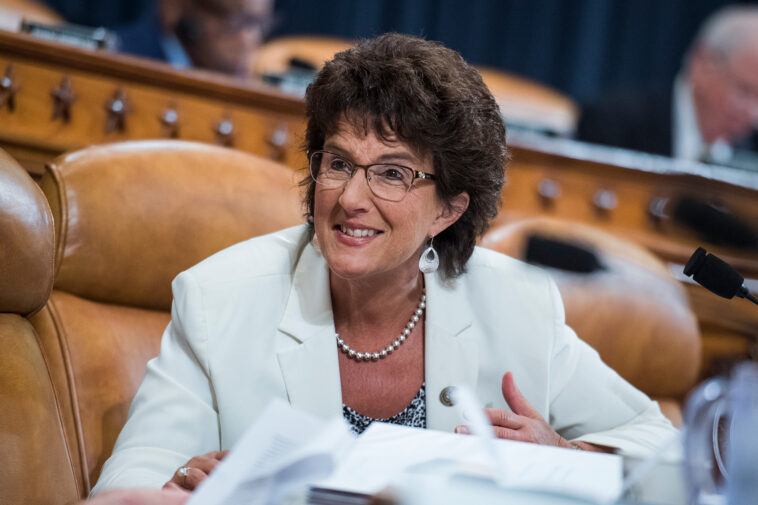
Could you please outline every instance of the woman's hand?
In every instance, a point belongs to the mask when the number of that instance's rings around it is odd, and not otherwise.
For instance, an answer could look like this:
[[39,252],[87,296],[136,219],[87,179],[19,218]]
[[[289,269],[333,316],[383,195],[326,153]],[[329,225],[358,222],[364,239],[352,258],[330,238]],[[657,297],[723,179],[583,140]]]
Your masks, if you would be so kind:
[[[493,426],[495,433],[498,438],[569,448],[578,448],[555,432],[550,426],[528,402],[516,386],[511,372],[507,372],[502,378],[502,393],[507,404],[511,408],[512,412],[500,409],[484,409]],[[468,426],[459,426],[454,430],[458,433],[469,433]]]
[[194,490],[215,468],[222,459],[228,454],[228,450],[223,451],[213,451],[203,455],[194,457],[176,471],[171,479],[163,487],[163,489],[179,489]]

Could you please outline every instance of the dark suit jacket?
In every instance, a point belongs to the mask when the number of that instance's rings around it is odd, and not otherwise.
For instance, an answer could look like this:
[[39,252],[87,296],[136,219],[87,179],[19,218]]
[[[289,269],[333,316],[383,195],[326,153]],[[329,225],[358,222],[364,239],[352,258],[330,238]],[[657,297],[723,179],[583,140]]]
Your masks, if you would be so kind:
[[116,28],[115,31],[119,39],[119,51],[125,53],[141,56],[161,61],[167,61],[167,56],[164,51],[161,43],[162,33],[160,22],[157,13],[150,9],[133,23]]
[[672,156],[672,92],[661,92],[647,93],[636,90],[627,90],[608,95],[596,102],[583,107],[577,129],[577,136],[579,140],[664,155]]
[[[656,92],[646,92],[638,90],[626,90],[607,95],[596,102],[583,107],[577,128],[577,139],[583,141],[619,147],[668,156],[673,156],[673,131],[672,86],[667,89]],[[752,136],[734,147],[758,153],[758,132],[754,132]]]

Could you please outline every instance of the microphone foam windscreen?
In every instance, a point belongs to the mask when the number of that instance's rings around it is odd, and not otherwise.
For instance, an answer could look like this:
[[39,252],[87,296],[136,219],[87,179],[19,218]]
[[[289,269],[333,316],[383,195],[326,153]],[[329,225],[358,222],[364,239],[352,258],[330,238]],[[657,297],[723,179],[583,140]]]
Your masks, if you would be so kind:
[[719,296],[730,299],[734,297],[739,291],[745,279],[733,268],[725,262],[712,254],[708,254],[698,270],[694,272],[693,279],[700,284]]
[[700,269],[702,265],[705,260],[707,253],[705,249],[699,246],[696,251],[693,253],[685,266],[683,271],[686,276],[691,276]]

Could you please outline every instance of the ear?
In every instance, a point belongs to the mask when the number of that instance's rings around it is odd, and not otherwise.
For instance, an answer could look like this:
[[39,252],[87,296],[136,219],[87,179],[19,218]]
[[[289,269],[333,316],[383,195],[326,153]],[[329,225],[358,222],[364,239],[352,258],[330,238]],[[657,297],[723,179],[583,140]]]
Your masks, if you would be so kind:
[[430,232],[434,237],[456,222],[468,208],[470,198],[467,192],[462,192],[457,195],[447,204],[442,204],[441,212],[440,213],[435,220],[430,231]]

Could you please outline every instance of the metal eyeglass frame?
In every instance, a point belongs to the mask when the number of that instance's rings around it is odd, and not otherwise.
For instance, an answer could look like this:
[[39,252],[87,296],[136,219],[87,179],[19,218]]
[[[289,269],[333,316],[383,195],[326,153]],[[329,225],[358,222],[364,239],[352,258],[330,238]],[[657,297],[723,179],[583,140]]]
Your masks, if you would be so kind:
[[[367,184],[372,193],[379,198],[388,201],[397,202],[402,201],[407,194],[414,186],[416,179],[431,180],[437,180],[436,175],[421,171],[402,165],[394,163],[375,163],[363,165],[354,163],[339,154],[324,150],[316,150],[309,155],[309,171],[312,179],[318,184],[328,186],[328,185],[318,181],[317,176],[313,170],[313,158],[317,155],[329,154],[347,163],[351,168],[349,176],[342,185],[346,185],[348,181],[352,179],[358,168],[363,168],[365,171]],[[368,175],[368,170],[374,166],[394,166],[409,170],[413,173],[413,178],[402,197],[398,200],[394,200],[378,195],[375,191],[371,184],[371,179]],[[334,188],[341,187],[337,184]]]

